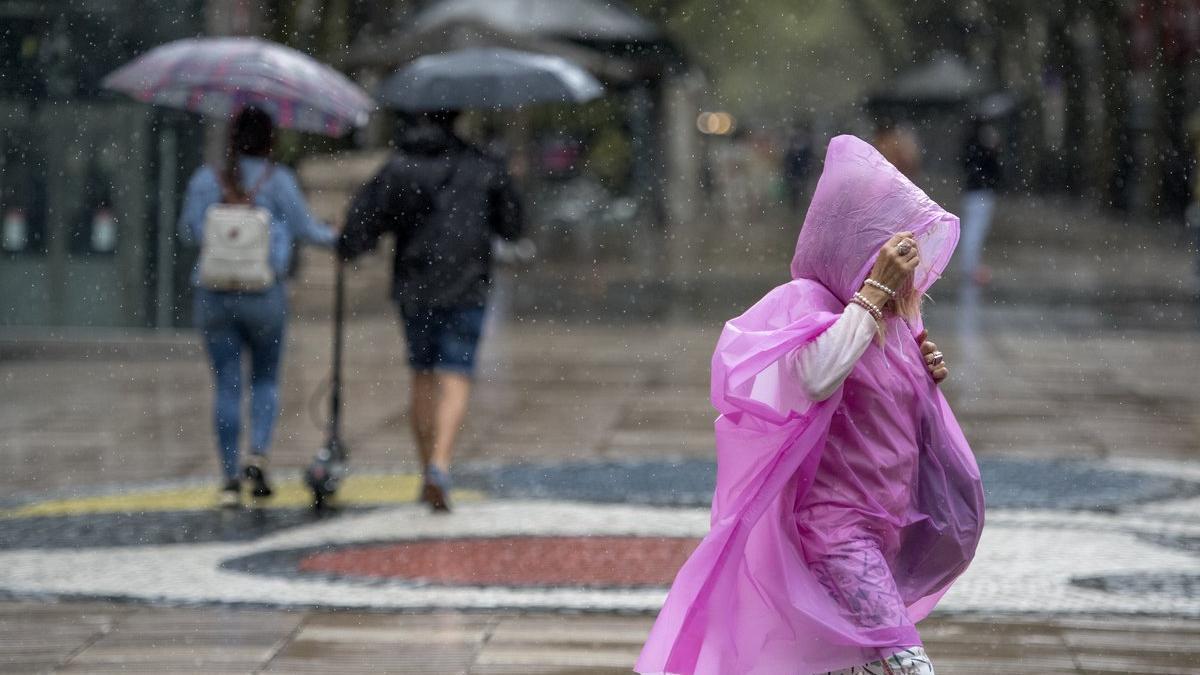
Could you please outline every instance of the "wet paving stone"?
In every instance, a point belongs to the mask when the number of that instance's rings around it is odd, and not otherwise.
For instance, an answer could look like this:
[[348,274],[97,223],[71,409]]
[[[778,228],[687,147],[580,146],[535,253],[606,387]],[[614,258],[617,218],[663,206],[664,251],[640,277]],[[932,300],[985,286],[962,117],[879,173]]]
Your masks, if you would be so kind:
[[[100,634],[79,633],[58,652],[0,652],[0,673],[389,673],[423,675],[443,673],[531,675],[536,673],[606,675],[628,673],[653,620],[651,616],[552,616],[506,612],[482,614],[448,612],[387,614],[341,611],[268,612],[222,608],[194,609],[140,608],[98,603],[0,603],[0,639],[18,639],[32,627],[24,620],[95,627]],[[940,672],[958,675],[1117,675],[1195,675],[1200,672],[1200,620],[1172,618],[1078,616],[1029,618],[935,616],[920,624],[923,639]],[[223,636],[229,640],[227,649],[210,641]]]
[[264,672],[329,673],[421,673],[431,675],[447,675],[467,673],[479,648],[474,644],[433,644],[417,645],[400,642],[358,643],[297,639],[283,649]]

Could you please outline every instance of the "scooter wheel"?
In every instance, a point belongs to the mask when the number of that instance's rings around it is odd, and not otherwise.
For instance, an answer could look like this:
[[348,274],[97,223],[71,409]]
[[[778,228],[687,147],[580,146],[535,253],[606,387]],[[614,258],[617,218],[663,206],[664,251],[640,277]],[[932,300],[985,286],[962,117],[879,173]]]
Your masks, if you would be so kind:
[[330,480],[331,476],[327,468],[321,465],[315,465],[308,468],[305,473],[305,482],[311,490],[313,497],[315,507],[320,508],[327,504],[329,498],[335,490],[331,489]]

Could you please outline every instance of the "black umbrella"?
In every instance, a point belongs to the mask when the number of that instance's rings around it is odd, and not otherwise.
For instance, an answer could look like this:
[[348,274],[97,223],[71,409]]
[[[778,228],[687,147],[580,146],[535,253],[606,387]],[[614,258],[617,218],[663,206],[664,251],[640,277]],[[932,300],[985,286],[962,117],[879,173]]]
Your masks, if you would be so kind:
[[419,30],[427,30],[457,22],[471,22],[495,27],[512,35],[535,35],[588,41],[627,42],[656,42],[662,38],[661,32],[655,24],[641,17],[621,3],[613,0],[444,0],[417,14],[412,23]]
[[593,76],[581,67],[562,57],[521,51],[494,48],[490,49],[470,49],[422,57],[396,72],[384,82],[379,91],[379,98],[385,105],[412,112],[490,108],[508,108],[537,103],[578,103],[593,99],[603,94],[603,87]]
[[1012,93],[1000,91],[992,93],[982,98],[974,108],[974,115],[981,120],[996,120],[1004,118],[1011,114],[1016,108],[1019,101]]

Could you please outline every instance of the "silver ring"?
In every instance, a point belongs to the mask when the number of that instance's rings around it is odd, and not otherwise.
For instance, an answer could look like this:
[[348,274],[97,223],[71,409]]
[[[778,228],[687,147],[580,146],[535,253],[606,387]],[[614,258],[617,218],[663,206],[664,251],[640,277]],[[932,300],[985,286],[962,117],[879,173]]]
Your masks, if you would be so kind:
[[940,351],[935,351],[930,354],[933,360],[931,365],[936,366],[941,365],[944,361],[944,354]]
[[907,255],[912,249],[912,245],[906,240],[899,243],[896,248],[897,252],[901,255]]

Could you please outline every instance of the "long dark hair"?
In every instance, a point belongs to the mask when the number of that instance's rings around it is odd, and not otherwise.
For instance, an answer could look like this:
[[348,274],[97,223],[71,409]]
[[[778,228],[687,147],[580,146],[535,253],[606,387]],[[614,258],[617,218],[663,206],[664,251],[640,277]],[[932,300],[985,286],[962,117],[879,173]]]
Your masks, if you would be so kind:
[[274,123],[270,115],[262,109],[252,106],[247,106],[237,113],[230,125],[225,161],[222,173],[222,182],[227,193],[236,201],[247,201],[248,195],[242,184],[240,166],[240,159],[242,155],[265,157],[269,156],[273,142]]

